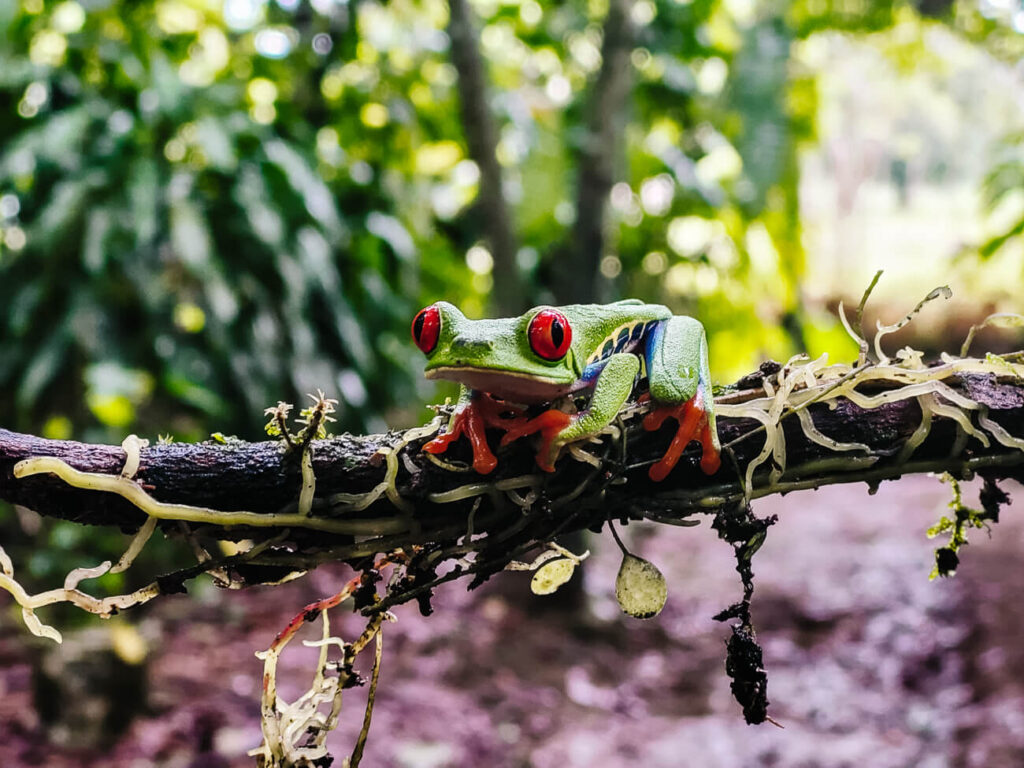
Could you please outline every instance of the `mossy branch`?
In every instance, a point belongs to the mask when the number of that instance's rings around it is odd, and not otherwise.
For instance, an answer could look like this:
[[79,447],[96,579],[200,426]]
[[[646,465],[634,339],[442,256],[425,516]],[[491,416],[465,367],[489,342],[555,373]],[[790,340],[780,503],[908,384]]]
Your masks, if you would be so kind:
[[[728,458],[712,478],[700,473],[696,444],[664,482],[652,483],[644,470],[663,453],[668,436],[644,432],[637,417],[644,406],[630,405],[607,435],[562,456],[553,475],[536,469],[529,444],[512,444],[500,453],[498,470],[485,478],[465,469],[457,453],[440,462],[418,449],[438,424],[407,433],[340,437],[312,442],[316,493],[307,516],[298,509],[303,482],[302,455],[279,442],[175,443],[141,448],[136,476],[122,477],[126,454],[123,448],[44,439],[0,429],[0,498],[54,517],[135,531],[148,519],[139,500],[151,498],[150,512],[166,530],[169,521],[187,520],[196,534],[215,539],[279,540],[248,564],[309,568],[326,560],[356,560],[398,548],[450,546],[461,540],[462,555],[486,549],[493,554],[573,530],[598,527],[607,519],[649,518],[669,523],[764,495],[843,482],[876,483],[914,472],[948,472],[959,478],[978,472],[998,478],[1024,477],[1024,424],[1024,386],[1011,355],[998,361],[960,360],[930,368],[867,367],[818,402],[809,396],[807,364],[784,367],[768,364],[718,397],[719,431]],[[110,487],[98,491],[90,475],[108,475]],[[56,457],[66,469],[38,461],[39,457]]]

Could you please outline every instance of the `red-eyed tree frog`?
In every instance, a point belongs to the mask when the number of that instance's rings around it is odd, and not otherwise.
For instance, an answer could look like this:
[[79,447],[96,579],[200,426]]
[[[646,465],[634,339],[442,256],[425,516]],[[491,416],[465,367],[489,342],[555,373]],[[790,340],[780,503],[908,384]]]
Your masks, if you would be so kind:
[[[633,299],[604,305],[539,306],[516,318],[469,320],[454,305],[441,301],[422,309],[412,321],[412,339],[427,357],[426,378],[454,380],[462,385],[459,399],[445,433],[425,444],[424,450],[438,455],[463,434],[472,442],[474,470],[485,475],[498,465],[484,435],[487,427],[504,430],[501,446],[525,435],[540,433],[541,442],[536,461],[543,471],[551,471],[563,445],[593,436],[609,424],[632,393],[643,363],[654,408],[644,419],[644,428],[655,431],[670,417],[677,419],[678,430],[663,458],[649,469],[649,477],[658,482],[668,475],[691,440],[699,440],[703,449],[701,469],[711,475],[720,467],[719,444],[715,423],[705,332],[700,322],[688,316],[674,316],[668,308]],[[530,418],[517,405],[552,403],[584,394],[592,392],[586,409],[572,415],[554,407]]]

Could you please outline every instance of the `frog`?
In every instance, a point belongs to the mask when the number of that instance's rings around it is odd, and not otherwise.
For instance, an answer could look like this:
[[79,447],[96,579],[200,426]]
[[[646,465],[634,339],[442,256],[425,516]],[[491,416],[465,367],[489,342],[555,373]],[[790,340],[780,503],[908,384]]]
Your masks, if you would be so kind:
[[[536,463],[543,471],[552,472],[564,447],[594,437],[613,422],[645,374],[648,386],[636,399],[651,401],[651,409],[641,422],[647,431],[659,430],[670,417],[677,422],[676,432],[664,456],[647,470],[650,480],[660,482],[668,476],[691,441],[697,440],[703,448],[699,466],[706,475],[716,474],[720,466],[720,445],[716,427],[705,329],[698,319],[674,313],[665,306],[628,298],[611,304],[537,305],[519,317],[469,319],[452,303],[438,301],[418,311],[411,324],[412,339],[426,357],[425,378],[459,382],[461,391],[444,432],[423,445],[423,451],[440,455],[464,435],[472,446],[474,471],[486,476],[498,465],[485,435],[488,428],[503,431],[500,446],[529,435],[540,435]],[[583,409],[574,409],[576,399],[589,396]],[[536,414],[537,404],[551,406]]]

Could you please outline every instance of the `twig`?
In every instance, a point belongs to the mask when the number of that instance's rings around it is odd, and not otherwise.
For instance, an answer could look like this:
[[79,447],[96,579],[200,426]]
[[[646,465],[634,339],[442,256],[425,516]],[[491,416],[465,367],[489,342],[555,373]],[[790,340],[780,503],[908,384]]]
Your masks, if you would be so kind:
[[383,638],[382,626],[378,626],[376,637],[376,647],[365,713],[361,729],[349,762],[349,768],[357,768],[362,758],[370,727],[377,689],[382,658]]

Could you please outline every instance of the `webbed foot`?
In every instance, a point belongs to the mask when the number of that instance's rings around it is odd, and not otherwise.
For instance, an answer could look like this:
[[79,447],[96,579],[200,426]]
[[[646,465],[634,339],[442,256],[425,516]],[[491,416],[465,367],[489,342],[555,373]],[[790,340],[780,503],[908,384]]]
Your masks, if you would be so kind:
[[[473,469],[480,474],[489,474],[497,466],[497,460],[488,445],[485,430],[489,427],[506,430],[528,421],[521,410],[495,400],[485,395],[479,395],[455,410],[447,431],[423,445],[423,450],[433,454],[443,454],[452,443],[464,434],[470,441],[473,453]],[[504,418],[502,414],[511,413],[515,414],[510,418]]]
[[499,445],[504,446],[519,438],[539,433],[541,442],[536,458],[539,467],[546,472],[554,472],[553,461],[557,452],[553,442],[571,421],[572,416],[556,409],[547,410],[532,418],[525,417],[523,410],[486,395],[481,394],[472,398],[469,403],[457,407],[449,424],[448,430],[425,444],[422,449],[433,454],[443,454],[452,443],[464,435],[470,440],[473,452],[473,469],[480,474],[489,474],[497,465],[497,460],[487,443],[486,429],[491,428],[505,431]]
[[652,431],[659,429],[667,418],[675,418],[678,423],[678,429],[664,456],[649,469],[649,476],[653,481],[660,482],[671,472],[689,443],[693,440],[698,440],[702,446],[701,470],[706,474],[711,475],[717,472],[721,463],[720,455],[715,438],[712,433],[707,411],[703,404],[701,392],[697,392],[693,398],[680,404],[658,406],[644,417],[643,425],[645,430]]

